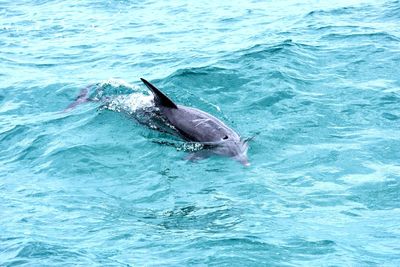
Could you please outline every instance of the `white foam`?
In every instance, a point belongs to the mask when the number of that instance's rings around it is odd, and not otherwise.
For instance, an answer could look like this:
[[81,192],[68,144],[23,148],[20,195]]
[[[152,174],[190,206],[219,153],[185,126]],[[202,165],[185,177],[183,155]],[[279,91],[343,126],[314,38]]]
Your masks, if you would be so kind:
[[111,78],[106,80],[105,80],[99,83],[100,86],[105,86],[120,87],[122,86],[136,91],[140,90],[140,87],[136,85],[129,84],[129,83],[121,79]]
[[[111,78],[98,83],[99,87],[104,89],[98,91],[99,96],[97,97],[100,99],[104,96],[108,94],[121,93],[118,88],[128,89],[128,91],[123,90],[126,94],[115,95],[111,95],[107,100],[106,107],[107,109],[119,112],[134,113],[139,110],[154,106],[153,96],[145,93],[143,91],[138,85],[133,85],[121,79]],[[106,91],[108,87],[116,89],[118,91]]]
[[141,109],[145,109],[145,108],[154,106],[153,97],[152,95],[147,95],[140,93],[131,93],[133,94],[116,96],[108,103],[107,108],[114,111],[121,112],[133,113]]
[[140,93],[133,93],[131,94],[126,96],[126,100],[125,98],[124,103],[130,109],[134,111],[145,108],[154,106],[154,99],[152,95],[147,95]]

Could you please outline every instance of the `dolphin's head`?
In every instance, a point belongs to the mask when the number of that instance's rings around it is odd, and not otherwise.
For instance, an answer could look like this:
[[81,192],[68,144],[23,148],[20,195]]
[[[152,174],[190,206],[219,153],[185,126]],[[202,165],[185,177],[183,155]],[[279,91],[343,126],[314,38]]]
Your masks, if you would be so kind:
[[248,142],[238,139],[226,139],[219,143],[219,144],[215,149],[215,153],[220,155],[227,156],[231,157],[238,161],[245,166],[250,166],[247,155],[248,146]]

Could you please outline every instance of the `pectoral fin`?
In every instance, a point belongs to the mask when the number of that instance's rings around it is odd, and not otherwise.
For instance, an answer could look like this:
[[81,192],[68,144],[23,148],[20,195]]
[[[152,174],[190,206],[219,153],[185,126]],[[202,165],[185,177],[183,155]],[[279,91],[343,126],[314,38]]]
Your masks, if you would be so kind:
[[208,150],[202,150],[194,152],[193,152],[189,154],[184,158],[189,161],[194,162],[204,159],[205,159],[213,155],[212,151]]

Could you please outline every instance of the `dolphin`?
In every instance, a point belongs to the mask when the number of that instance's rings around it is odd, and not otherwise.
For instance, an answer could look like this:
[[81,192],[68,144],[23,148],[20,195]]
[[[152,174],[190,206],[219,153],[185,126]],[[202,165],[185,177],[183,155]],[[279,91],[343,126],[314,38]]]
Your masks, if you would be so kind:
[[159,109],[161,115],[178,133],[186,141],[198,143],[204,145],[205,149],[191,154],[188,158],[190,160],[196,160],[208,157],[214,154],[218,155],[231,157],[248,167],[250,164],[247,157],[248,146],[247,141],[242,140],[239,135],[220,120],[209,114],[198,109],[176,104],[156,87],[145,79],[141,78],[141,80],[153,94],[155,106]]

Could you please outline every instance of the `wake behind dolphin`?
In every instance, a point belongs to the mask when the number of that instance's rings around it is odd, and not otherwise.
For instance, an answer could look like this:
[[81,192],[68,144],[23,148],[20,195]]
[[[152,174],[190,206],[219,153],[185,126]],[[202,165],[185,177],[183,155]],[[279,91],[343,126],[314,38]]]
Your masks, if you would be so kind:
[[152,129],[179,137],[192,145],[194,152],[188,155],[187,159],[192,161],[202,159],[214,155],[218,155],[232,157],[246,166],[250,165],[247,158],[247,154],[248,146],[247,141],[242,140],[239,135],[220,120],[209,114],[198,109],[176,104],[156,87],[145,79],[141,78],[142,81],[152,93],[153,97],[130,91],[121,95],[113,96],[107,95],[106,90],[109,86],[114,89],[119,87],[131,89],[127,84],[119,83],[111,83],[117,85],[116,87],[110,86],[110,83],[101,83],[94,96],[89,96],[89,90],[91,86],[84,88],[74,102],[67,107],[64,111],[69,111],[78,105],[87,102],[103,102],[103,108],[124,113],[133,118],[140,123],[147,126]]

